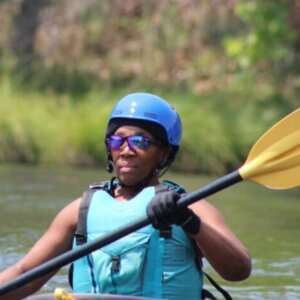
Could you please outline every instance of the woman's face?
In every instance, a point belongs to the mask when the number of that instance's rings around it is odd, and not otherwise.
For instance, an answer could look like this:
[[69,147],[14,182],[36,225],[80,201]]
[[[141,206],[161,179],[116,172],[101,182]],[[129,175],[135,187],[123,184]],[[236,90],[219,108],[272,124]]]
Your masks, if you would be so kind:
[[160,163],[165,159],[167,152],[161,145],[151,143],[151,141],[156,142],[150,133],[143,129],[135,126],[123,126],[114,131],[114,136],[125,137],[136,136],[142,136],[149,139],[150,143],[149,147],[141,148],[128,145],[128,140],[125,140],[119,149],[111,149],[111,153],[114,167],[117,176],[124,185],[131,186],[138,184],[152,173],[153,177],[150,179],[149,184],[156,184],[158,180],[155,170]]

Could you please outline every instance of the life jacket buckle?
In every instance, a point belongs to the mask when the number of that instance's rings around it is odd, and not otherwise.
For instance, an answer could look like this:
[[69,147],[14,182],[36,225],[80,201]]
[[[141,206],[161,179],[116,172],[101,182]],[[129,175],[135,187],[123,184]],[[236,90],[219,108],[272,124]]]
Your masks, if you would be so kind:
[[112,257],[111,272],[114,273],[119,273],[121,264],[120,256],[114,256]]

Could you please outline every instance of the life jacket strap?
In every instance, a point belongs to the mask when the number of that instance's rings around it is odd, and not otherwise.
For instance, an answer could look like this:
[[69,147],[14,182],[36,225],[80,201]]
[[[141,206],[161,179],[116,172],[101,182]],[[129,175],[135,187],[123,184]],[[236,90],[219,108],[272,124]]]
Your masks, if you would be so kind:
[[[226,300],[232,300],[232,298],[230,294],[223,288],[210,276],[207,273],[203,272],[203,273],[209,281],[220,293],[224,298]],[[203,289],[204,292],[202,293],[208,293],[207,296],[203,295],[202,297],[205,297],[202,299],[213,299],[211,300],[218,299],[213,296],[215,298],[209,298],[209,294],[212,295],[211,293],[206,290]]]

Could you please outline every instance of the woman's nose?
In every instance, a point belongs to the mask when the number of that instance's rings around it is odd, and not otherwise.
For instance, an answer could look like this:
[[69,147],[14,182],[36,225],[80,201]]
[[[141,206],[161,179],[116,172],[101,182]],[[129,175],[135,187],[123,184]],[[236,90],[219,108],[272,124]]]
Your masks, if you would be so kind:
[[122,144],[120,148],[120,152],[124,154],[127,153],[135,153],[134,149],[131,148],[128,142],[128,140],[125,140],[123,144]]

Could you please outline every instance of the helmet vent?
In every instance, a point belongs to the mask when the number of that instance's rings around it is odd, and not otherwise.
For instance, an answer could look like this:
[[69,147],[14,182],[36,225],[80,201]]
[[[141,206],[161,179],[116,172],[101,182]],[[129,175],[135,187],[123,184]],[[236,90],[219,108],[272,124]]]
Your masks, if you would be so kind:
[[145,111],[144,116],[152,119],[154,119],[152,118],[157,119],[157,114],[148,112],[146,112]]

